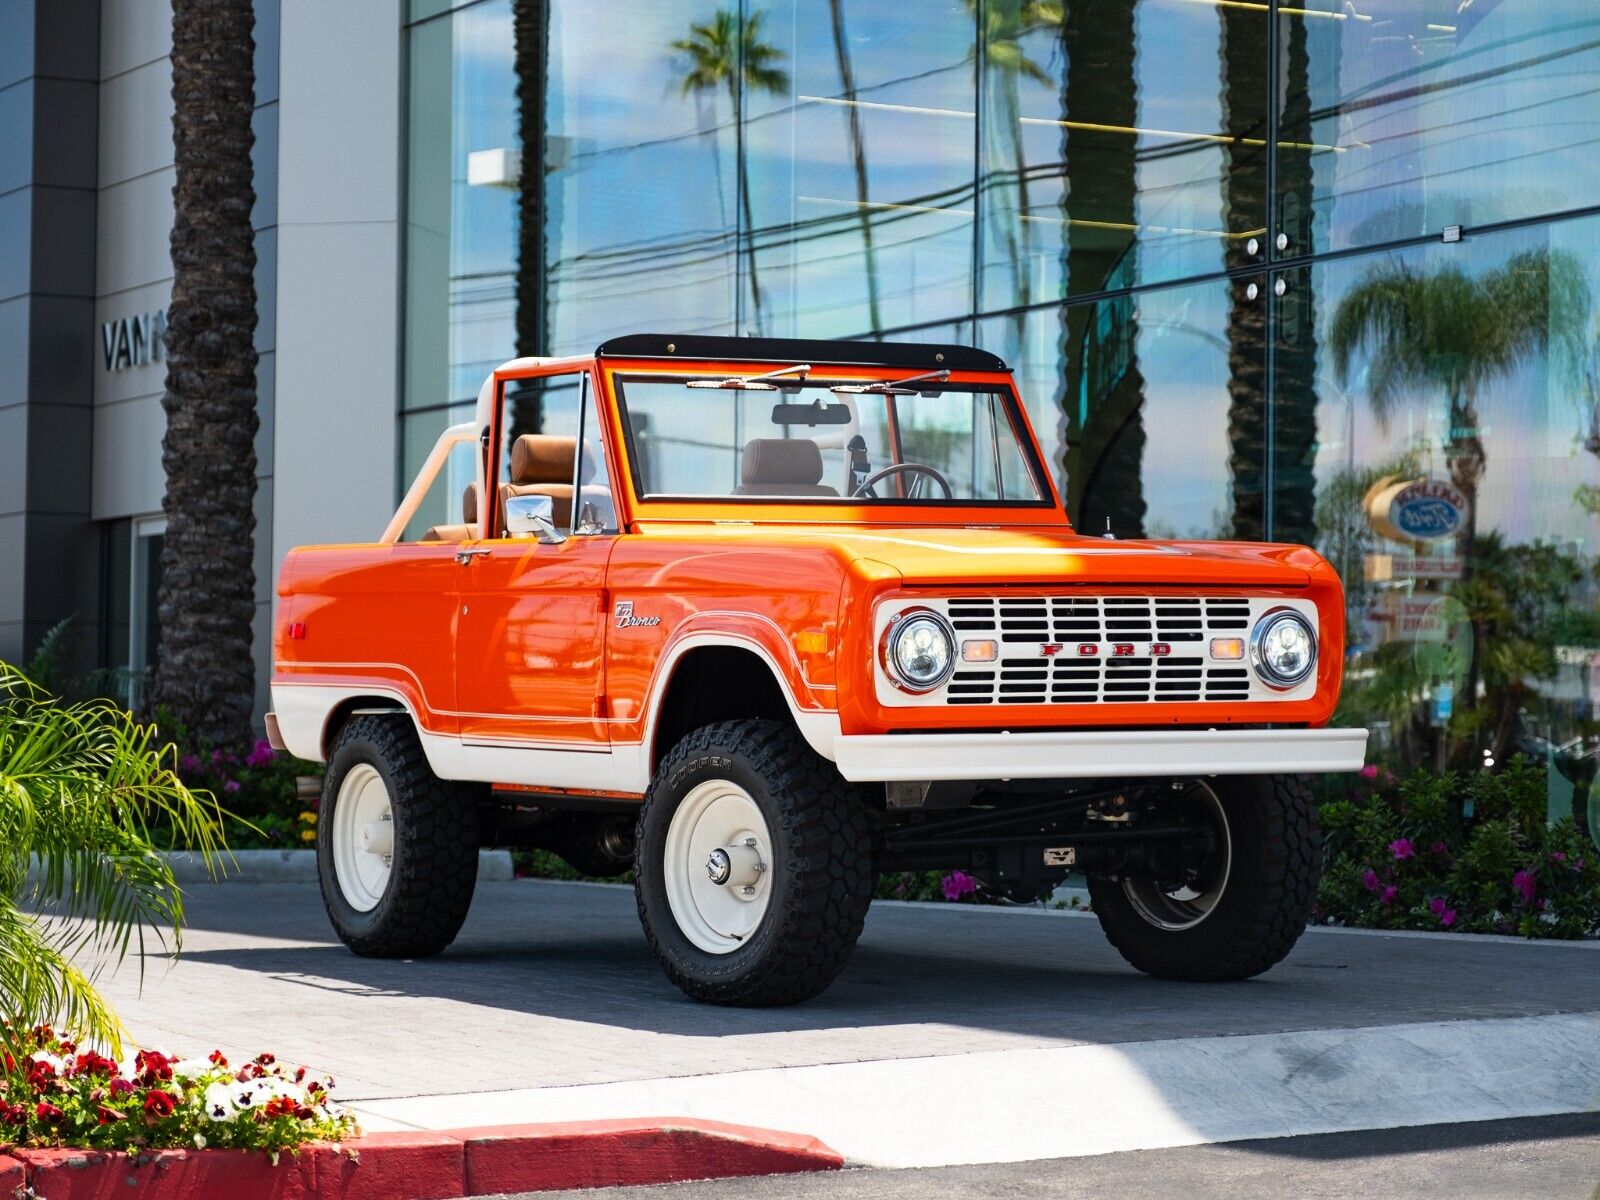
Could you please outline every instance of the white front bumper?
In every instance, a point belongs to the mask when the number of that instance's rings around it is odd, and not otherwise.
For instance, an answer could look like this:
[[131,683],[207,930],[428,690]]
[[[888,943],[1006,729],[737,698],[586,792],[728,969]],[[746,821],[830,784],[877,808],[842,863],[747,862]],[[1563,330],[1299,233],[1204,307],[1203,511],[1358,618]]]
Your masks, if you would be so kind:
[[952,732],[893,735],[840,735],[833,745],[836,766],[847,780],[866,782],[1064,778],[1109,778],[1335,772],[1355,771],[1362,767],[1368,734],[1366,729],[1185,730],[963,733]]

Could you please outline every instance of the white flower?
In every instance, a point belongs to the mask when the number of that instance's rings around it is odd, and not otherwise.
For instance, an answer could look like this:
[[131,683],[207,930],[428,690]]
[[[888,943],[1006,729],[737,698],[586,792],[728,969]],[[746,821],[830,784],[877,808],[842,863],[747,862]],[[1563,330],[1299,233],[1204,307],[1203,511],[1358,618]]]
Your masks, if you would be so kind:
[[235,1113],[229,1085],[218,1082],[209,1085],[204,1092],[204,1106],[206,1114],[212,1121],[222,1121],[231,1118]]
[[171,1063],[171,1068],[175,1077],[183,1079],[194,1080],[215,1069],[214,1065],[207,1059],[198,1059],[190,1058]]
[[196,1132],[193,1138],[194,1143],[198,1149],[204,1149],[207,1144],[207,1139],[203,1134]]

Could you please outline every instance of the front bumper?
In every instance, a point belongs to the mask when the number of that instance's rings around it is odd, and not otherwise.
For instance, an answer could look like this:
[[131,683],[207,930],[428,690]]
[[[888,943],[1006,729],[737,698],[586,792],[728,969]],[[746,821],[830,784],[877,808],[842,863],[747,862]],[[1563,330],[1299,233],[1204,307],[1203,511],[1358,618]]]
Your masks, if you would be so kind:
[[963,781],[1001,779],[1110,778],[1334,772],[1354,771],[1362,768],[1368,732],[1364,729],[1186,729],[1182,730],[963,733],[951,732],[892,735],[840,735],[833,744],[836,767],[847,780],[860,782]]

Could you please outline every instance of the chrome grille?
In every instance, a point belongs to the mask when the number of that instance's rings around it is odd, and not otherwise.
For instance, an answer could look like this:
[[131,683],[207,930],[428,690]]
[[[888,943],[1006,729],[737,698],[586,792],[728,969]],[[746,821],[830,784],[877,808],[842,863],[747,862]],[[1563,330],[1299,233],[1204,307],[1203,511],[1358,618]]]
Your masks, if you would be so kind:
[[[945,609],[959,639],[992,637],[1000,643],[1000,661],[990,664],[960,664],[944,691],[945,702],[954,705],[1013,704],[1072,704],[1246,700],[1250,695],[1250,672],[1243,662],[1212,663],[1206,655],[1211,637],[1246,637],[1250,627],[1250,600],[1242,597],[1068,597],[951,598]],[[1133,644],[1134,655],[1113,658],[1110,647],[1119,642]],[[1167,643],[1171,653],[1161,657],[1150,656],[1151,642]],[[1038,648],[1048,643],[1062,646],[1056,657],[1044,657]],[[1099,652],[1092,656],[1079,656],[1078,646],[1092,642]]]

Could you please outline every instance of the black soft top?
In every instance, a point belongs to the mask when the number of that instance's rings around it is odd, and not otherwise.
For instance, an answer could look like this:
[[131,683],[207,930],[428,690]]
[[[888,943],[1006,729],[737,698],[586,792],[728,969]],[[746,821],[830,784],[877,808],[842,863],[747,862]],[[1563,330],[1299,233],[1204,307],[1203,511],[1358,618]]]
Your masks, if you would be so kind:
[[658,334],[631,334],[607,340],[596,349],[596,357],[678,359],[886,366],[935,370],[943,368],[968,371],[1009,371],[1005,362],[993,354],[968,346],[949,344]]

